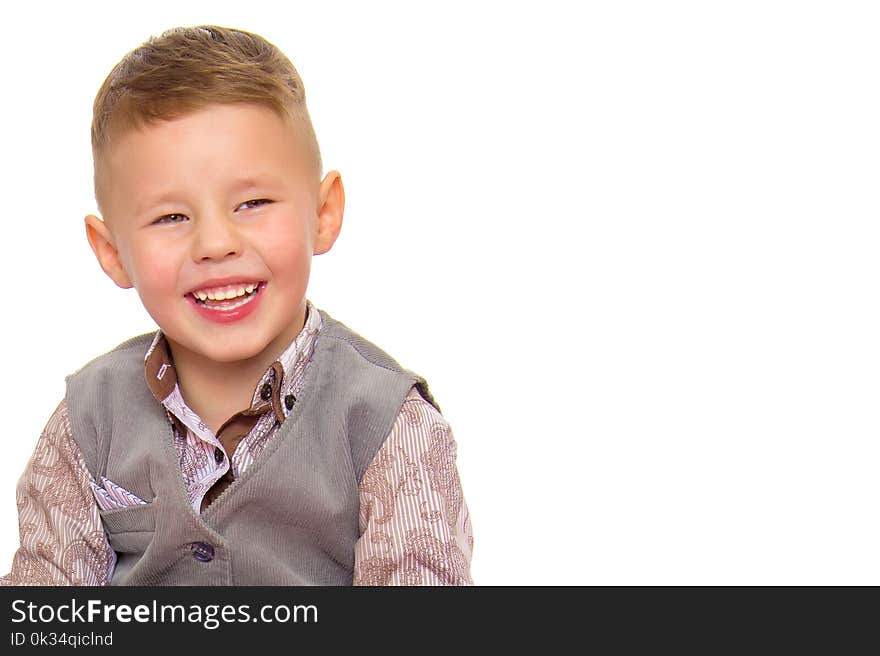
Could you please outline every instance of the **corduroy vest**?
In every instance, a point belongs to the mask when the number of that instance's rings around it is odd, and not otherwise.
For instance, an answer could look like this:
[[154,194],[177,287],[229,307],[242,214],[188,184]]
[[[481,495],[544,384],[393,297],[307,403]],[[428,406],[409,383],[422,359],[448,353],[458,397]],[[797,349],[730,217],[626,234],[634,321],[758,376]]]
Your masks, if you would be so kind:
[[291,413],[254,462],[200,515],[194,511],[186,492],[173,441],[172,429],[162,405],[151,395],[144,378],[144,358],[153,334],[142,335],[127,341],[68,377],[66,398],[73,436],[84,456],[86,466],[97,482],[103,475],[149,503],[128,508],[99,512],[117,560],[111,583],[115,585],[351,585],[353,577],[354,547],[359,535],[359,482],[393,426],[408,391],[414,384],[438,410],[423,378],[401,367],[384,352],[320,310],[323,321],[302,389]]

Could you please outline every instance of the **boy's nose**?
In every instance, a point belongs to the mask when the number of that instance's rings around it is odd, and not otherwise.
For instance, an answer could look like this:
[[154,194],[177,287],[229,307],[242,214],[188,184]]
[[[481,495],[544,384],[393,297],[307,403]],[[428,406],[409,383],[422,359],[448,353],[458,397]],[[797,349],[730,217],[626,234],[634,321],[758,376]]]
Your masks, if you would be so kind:
[[223,217],[216,217],[199,220],[193,242],[193,259],[198,261],[222,259],[230,255],[235,255],[241,252],[241,240],[235,227],[229,220]]

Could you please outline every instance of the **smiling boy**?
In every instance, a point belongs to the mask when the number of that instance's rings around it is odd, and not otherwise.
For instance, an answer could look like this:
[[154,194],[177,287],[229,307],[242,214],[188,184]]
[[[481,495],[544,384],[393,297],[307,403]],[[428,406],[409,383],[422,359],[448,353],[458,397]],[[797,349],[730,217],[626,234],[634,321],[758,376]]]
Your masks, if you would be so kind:
[[[99,172],[109,180],[102,204],[108,223],[91,214],[86,219],[87,237],[105,273],[120,287],[136,289],[145,308],[160,327],[172,353],[181,391],[188,404],[215,433],[234,408],[248,407],[255,382],[305,326],[306,292],[312,255],[329,251],[341,229],[344,195],[340,175],[333,170],[321,180],[313,156],[308,156],[308,137],[292,120],[279,117],[270,109],[250,104],[211,105],[181,118],[122,135],[107,154]],[[221,292],[229,295],[244,294],[225,301],[209,299]]]
[[160,330],[125,342],[68,377],[67,392],[43,432],[18,487],[21,544],[4,584],[250,585],[470,584],[471,528],[455,463],[455,441],[423,378],[399,366],[390,356],[311,304],[306,297],[312,256],[328,252],[341,232],[345,195],[339,172],[323,173],[300,78],[284,54],[256,34],[213,26],[170,29],[125,56],[106,79],[96,98],[92,134],[96,197],[101,214],[85,217],[87,239],[102,269],[120,288],[134,288]]

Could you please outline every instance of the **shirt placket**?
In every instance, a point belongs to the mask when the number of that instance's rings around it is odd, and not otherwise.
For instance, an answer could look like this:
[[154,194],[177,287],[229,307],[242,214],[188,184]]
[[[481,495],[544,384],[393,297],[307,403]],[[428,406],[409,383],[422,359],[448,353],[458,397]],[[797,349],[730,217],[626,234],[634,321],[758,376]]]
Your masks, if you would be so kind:
[[200,511],[204,511],[237,477],[236,456],[241,443],[245,442],[263,416],[268,412],[283,420],[284,416],[280,411],[280,386],[284,377],[281,365],[275,362],[258,385],[252,403],[252,407],[233,416],[222,425],[217,433],[216,439],[223,447],[215,449],[215,461],[224,467],[222,474],[210,486],[200,501]]
[[[208,455],[206,467],[199,467],[198,471],[188,473],[197,475],[195,479],[186,480],[187,487],[194,506],[197,510],[204,495],[231,467],[226,457],[217,458],[217,454],[223,455],[222,443],[213,434],[204,422],[191,411],[187,412],[175,412],[171,410],[178,425],[183,425],[188,431],[179,437],[183,440],[182,448],[195,451],[201,450]],[[197,454],[191,459],[197,463],[200,458]],[[183,472],[185,479],[187,472]]]

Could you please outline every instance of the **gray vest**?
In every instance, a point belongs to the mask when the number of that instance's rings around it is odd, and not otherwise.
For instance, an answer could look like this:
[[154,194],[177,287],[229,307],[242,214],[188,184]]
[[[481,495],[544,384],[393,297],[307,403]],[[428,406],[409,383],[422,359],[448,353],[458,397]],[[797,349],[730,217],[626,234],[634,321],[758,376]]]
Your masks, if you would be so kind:
[[390,431],[413,384],[438,410],[423,378],[399,366],[390,356],[320,310],[323,322],[301,392],[290,415],[254,462],[200,515],[193,509],[184,486],[170,424],[162,405],[153,397],[144,380],[144,358],[153,334],[134,337],[67,378],[66,398],[73,436],[84,456],[86,466],[97,482],[103,475],[149,503],[100,513],[110,544],[118,556],[111,583],[117,585],[351,585],[353,577],[354,547],[359,535],[359,482]]

